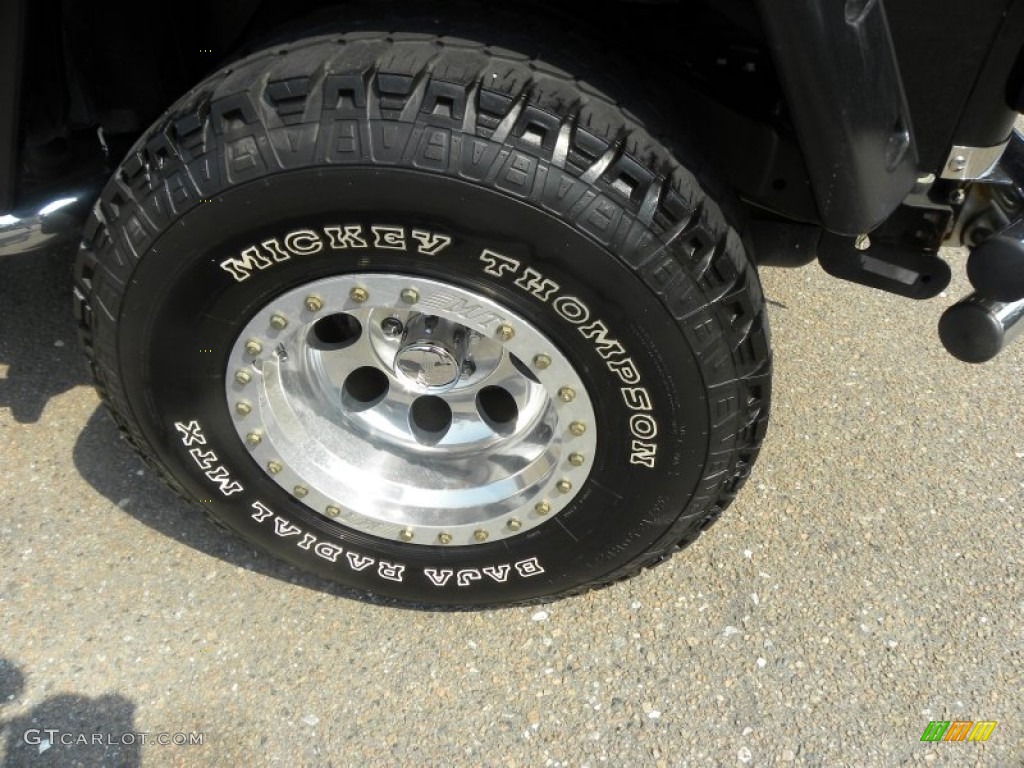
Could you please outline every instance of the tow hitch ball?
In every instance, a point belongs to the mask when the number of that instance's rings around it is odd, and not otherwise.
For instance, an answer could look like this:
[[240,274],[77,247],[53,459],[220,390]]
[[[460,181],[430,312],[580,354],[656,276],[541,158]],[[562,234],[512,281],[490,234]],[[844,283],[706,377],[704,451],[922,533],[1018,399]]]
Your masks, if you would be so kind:
[[998,234],[986,239],[972,249],[967,265],[967,274],[976,291],[946,310],[939,322],[939,335],[944,346],[952,355],[965,362],[976,363],[986,362],[994,357],[1024,330],[1024,220],[1018,220]]
[[940,319],[938,328],[941,341],[949,353],[964,362],[981,363],[992,359],[1024,330],[1024,299],[1010,302],[1002,302],[973,293],[945,311]]
[[[1014,132],[999,163],[1003,185],[996,181],[996,193],[992,193],[992,206],[986,214],[977,218],[986,222],[979,229],[998,230],[972,247],[967,263],[967,276],[976,291],[945,311],[939,322],[939,336],[947,351],[960,360],[971,363],[981,363],[992,359],[1024,331],[1024,138]],[[974,238],[968,236],[963,239],[967,242]]]

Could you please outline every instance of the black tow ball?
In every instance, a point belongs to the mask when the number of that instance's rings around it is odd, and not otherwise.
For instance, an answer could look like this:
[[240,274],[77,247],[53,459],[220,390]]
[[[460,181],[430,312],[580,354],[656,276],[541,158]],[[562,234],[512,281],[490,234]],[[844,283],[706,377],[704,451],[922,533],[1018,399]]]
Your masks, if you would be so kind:
[[949,353],[960,360],[970,363],[982,363],[992,359],[1024,330],[1024,299],[1007,302],[1002,302],[973,293],[945,311],[939,322],[939,333],[941,341]]

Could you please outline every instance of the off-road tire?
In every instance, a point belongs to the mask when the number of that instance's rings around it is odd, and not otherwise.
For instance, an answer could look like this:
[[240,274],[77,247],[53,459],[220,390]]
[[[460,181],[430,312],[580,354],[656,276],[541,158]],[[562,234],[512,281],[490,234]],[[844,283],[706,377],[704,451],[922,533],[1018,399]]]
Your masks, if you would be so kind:
[[[717,520],[747,478],[765,433],[770,399],[770,352],[761,287],[736,228],[704,190],[715,184],[688,150],[654,139],[641,104],[627,113],[615,97],[542,61],[482,43],[424,35],[362,32],[305,39],[256,53],[209,77],[176,103],[135,145],[103,192],[86,229],[76,269],[75,302],[82,342],[99,390],[128,440],[179,494],[204,508],[216,521],[288,561],[354,588],[416,603],[492,605],[564,596],[623,579],[681,549]],[[313,281],[360,273],[398,274],[470,289],[536,324],[580,373],[594,406],[598,441],[585,483],[565,509],[520,535],[465,547],[390,540],[347,527],[278,486],[240,438],[229,399],[232,349],[242,328],[275,298]],[[359,253],[331,248],[324,227],[351,223],[369,241]],[[297,229],[315,232],[322,248],[316,253],[268,251]],[[405,250],[384,248],[371,227],[378,223],[402,228]],[[432,256],[412,231],[445,233],[452,243]],[[553,305],[566,296],[591,313],[585,325]],[[506,256],[504,272],[481,253]],[[256,248],[259,259],[244,260],[247,248]]]

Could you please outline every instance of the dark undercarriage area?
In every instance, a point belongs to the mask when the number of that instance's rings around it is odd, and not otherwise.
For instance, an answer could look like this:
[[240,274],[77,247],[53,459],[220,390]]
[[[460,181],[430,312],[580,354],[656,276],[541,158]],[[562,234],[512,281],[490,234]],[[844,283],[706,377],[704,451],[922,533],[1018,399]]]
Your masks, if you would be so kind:
[[[250,51],[273,43],[314,35],[387,28],[399,33],[407,24],[421,31],[423,18],[432,20],[439,36],[471,29],[488,30],[495,43],[533,41],[535,53],[559,66],[583,61],[592,70],[605,64],[606,55],[621,62],[600,75],[610,78],[639,78],[648,92],[685,106],[680,112],[701,116],[692,122],[700,141],[715,149],[718,164],[728,167],[735,185],[770,208],[790,213],[795,218],[813,221],[816,212],[754,2],[747,0],[707,3],[605,1],[520,4],[503,8],[472,1],[322,3],[314,0],[237,0],[177,3],[174,12],[151,17],[129,3],[97,3],[84,0],[44,0],[26,4],[26,39],[18,146],[18,199],[67,178],[69,171],[102,161],[98,127],[112,161],[175,100],[206,75]],[[763,163],[737,162],[734,141],[754,142]]]

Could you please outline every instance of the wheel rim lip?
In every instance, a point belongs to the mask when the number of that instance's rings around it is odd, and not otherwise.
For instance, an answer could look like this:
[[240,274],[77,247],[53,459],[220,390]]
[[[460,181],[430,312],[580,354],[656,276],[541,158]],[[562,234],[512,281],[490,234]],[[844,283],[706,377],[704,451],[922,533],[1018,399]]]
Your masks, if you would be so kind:
[[[367,534],[407,543],[469,546],[518,536],[559,515],[579,493],[590,473],[597,446],[597,426],[590,394],[566,355],[531,322],[481,293],[439,280],[402,275],[369,272],[345,274],[312,281],[277,296],[258,309],[238,335],[229,356],[225,379],[225,395],[237,435],[265,475],[311,510]],[[548,425],[550,437],[532,460],[504,477],[490,478],[488,483],[452,492],[438,488],[397,487],[366,471],[352,473],[353,465],[333,461],[318,440],[310,440],[315,455],[304,463],[283,431],[275,428],[275,406],[289,398],[275,390],[274,349],[308,333],[314,321],[334,312],[363,312],[379,308],[414,309],[457,322],[525,362],[542,353],[549,359],[543,368],[530,367],[536,388],[546,400],[528,425],[535,429]],[[484,461],[509,458],[501,452],[522,448],[524,436],[519,429],[510,437],[495,437]],[[444,456],[448,446],[419,446],[423,457]],[[253,337],[263,341],[263,353],[254,356],[245,346]],[[402,288],[413,288],[418,298],[413,308],[402,299]],[[499,341],[497,329],[506,325],[516,330],[513,338]],[[354,300],[349,293],[358,287],[368,290],[370,299]],[[284,329],[271,326],[275,313],[289,319]],[[312,294],[323,302],[314,312],[304,303]],[[571,402],[563,402],[557,395],[569,388],[576,394]],[[242,414],[236,409],[239,402],[251,403],[252,413]],[[586,425],[584,434],[574,434],[569,425],[578,423]],[[256,444],[247,441],[255,431],[262,436]],[[570,457],[587,457],[580,466],[570,461]],[[247,372],[248,383],[237,378],[239,371]],[[418,504],[408,503],[413,490]],[[558,489],[561,482],[569,482],[569,488]],[[339,481],[339,473],[353,476]],[[373,438],[362,436],[363,445]]]

